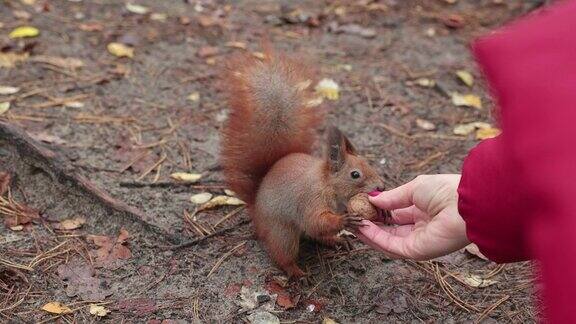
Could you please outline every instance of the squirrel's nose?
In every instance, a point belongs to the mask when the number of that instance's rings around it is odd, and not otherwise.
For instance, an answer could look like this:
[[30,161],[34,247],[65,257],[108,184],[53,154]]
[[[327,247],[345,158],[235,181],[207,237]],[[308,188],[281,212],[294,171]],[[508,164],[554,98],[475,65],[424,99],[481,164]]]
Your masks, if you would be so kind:
[[383,186],[379,186],[375,188],[377,189],[376,190],[381,192],[384,191],[384,187]]

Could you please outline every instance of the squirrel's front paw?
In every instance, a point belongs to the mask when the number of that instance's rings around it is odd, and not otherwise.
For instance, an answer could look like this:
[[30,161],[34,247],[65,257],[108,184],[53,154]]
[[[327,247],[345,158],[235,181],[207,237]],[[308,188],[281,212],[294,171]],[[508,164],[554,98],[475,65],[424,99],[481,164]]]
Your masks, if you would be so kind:
[[342,216],[343,226],[345,228],[353,230],[357,230],[360,227],[362,227],[366,225],[362,224],[362,220],[364,220],[364,218],[359,216],[357,213],[347,213]]

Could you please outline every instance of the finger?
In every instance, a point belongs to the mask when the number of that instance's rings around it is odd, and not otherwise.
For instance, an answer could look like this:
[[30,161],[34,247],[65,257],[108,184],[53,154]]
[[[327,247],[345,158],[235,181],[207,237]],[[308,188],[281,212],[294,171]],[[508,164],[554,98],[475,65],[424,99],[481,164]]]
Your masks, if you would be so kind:
[[369,221],[364,221],[365,226],[358,229],[361,234],[379,249],[399,256],[405,258],[410,257],[404,252],[406,248],[404,248],[407,237],[403,237],[395,235],[387,231],[380,228],[380,227]]
[[382,209],[387,210],[391,210],[409,207],[409,206],[413,205],[413,193],[415,189],[416,185],[416,179],[415,179],[403,185],[388,191],[381,192],[378,196],[373,197],[369,197],[369,201],[374,205]]
[[390,223],[395,224],[402,225],[409,224],[413,224],[420,220],[428,218],[428,215],[414,205],[405,208],[393,210],[391,213]]

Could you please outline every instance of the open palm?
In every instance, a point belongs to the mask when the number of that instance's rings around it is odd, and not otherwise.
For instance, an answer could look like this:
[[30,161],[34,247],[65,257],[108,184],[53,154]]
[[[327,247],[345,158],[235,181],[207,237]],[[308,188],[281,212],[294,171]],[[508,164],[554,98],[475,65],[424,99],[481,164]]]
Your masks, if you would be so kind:
[[392,217],[388,225],[379,226],[369,221],[364,221],[365,226],[360,228],[359,238],[367,244],[394,258],[408,258],[418,260],[426,260],[445,255],[462,248],[470,243],[466,235],[465,223],[458,212],[457,203],[458,199],[457,190],[461,175],[423,175],[397,188],[384,192],[370,199],[375,206],[385,210],[391,210]]

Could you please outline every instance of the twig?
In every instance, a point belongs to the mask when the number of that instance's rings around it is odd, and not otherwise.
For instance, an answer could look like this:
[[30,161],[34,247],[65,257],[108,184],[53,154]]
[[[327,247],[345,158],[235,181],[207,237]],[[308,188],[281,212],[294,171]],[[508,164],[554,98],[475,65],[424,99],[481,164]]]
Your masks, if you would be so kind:
[[34,105],[31,106],[31,108],[47,108],[51,107],[64,105],[67,103],[84,99],[89,97],[89,95],[85,94],[81,94],[75,96],[64,98],[56,98],[52,100]]
[[474,323],[481,323],[484,318],[486,317],[495,309],[500,305],[510,298],[510,296],[508,295],[506,295],[495,303],[482,312],[482,313],[479,317]]
[[227,220],[241,211],[246,207],[244,206],[242,206],[232,211],[226,215],[215,224],[214,225],[213,227],[216,227]]
[[238,223],[234,225],[215,232],[211,234],[205,236],[191,241],[176,245],[172,246],[162,247],[164,249],[172,250],[176,250],[196,245],[212,237],[224,234],[228,232],[236,229],[250,222],[249,220],[243,220]]
[[208,278],[212,275],[225,260],[237,250],[241,247],[245,245],[247,242],[248,241],[244,241],[234,247],[229,251],[222,256],[215,264],[208,274],[207,277]]
[[150,167],[143,173],[136,179],[139,180],[140,180],[147,176],[147,175],[164,162],[167,157],[167,156],[164,152],[163,154],[156,163],[155,163]]

